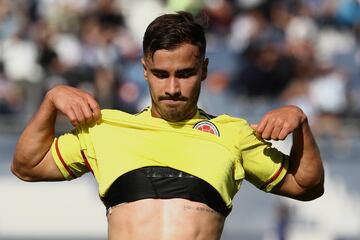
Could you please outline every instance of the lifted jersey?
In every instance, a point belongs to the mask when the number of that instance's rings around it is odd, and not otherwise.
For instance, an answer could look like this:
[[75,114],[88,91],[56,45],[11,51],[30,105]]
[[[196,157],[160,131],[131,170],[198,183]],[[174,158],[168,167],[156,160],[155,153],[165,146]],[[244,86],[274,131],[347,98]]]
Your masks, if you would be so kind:
[[153,166],[168,167],[188,173],[203,180],[216,189],[229,209],[232,207],[232,200],[244,179],[249,181],[257,187],[269,192],[285,176],[288,165],[288,157],[272,147],[269,143],[257,138],[250,126],[245,120],[224,115],[213,117],[200,110],[192,119],[179,122],[171,122],[150,116],[152,111],[148,108],[139,114],[133,115],[117,110],[102,110],[102,117],[99,123],[92,125],[85,125],[55,139],[52,148],[52,154],[58,167],[66,179],[70,180],[80,176],[86,172],[91,171],[98,182],[100,196],[104,198],[111,184],[121,176],[130,171],[144,167]]

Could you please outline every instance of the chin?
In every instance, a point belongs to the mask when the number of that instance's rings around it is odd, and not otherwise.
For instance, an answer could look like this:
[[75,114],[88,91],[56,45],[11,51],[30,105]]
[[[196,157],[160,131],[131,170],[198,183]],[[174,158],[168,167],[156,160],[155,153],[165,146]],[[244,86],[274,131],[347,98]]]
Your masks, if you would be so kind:
[[185,119],[186,117],[186,113],[177,108],[166,108],[162,115],[162,118],[168,121],[172,122],[181,121]]
[[163,118],[168,121],[173,122],[181,121],[185,118],[184,114],[176,113],[169,113],[167,114],[163,117]]

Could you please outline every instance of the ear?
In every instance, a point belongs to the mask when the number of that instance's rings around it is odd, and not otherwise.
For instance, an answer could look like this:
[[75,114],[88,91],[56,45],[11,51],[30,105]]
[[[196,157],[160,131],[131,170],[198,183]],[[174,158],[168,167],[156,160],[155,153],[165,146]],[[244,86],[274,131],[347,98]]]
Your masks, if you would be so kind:
[[209,59],[207,58],[205,58],[203,62],[202,71],[202,75],[201,79],[202,81],[206,79],[207,78],[208,68]]
[[143,66],[143,70],[144,78],[147,82],[148,78],[148,74],[147,67],[146,66],[144,56],[142,59],[141,57],[141,62]]

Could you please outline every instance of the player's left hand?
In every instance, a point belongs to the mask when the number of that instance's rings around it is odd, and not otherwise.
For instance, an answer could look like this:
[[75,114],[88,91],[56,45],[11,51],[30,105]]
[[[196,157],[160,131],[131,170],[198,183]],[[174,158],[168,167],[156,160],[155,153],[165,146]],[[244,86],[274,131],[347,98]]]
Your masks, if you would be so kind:
[[266,113],[262,118],[258,124],[252,124],[251,126],[255,131],[257,136],[262,138],[266,140],[283,140],[291,133],[296,129],[302,125],[307,119],[307,117],[304,113],[299,107],[290,105],[292,106],[287,106],[276,109]]

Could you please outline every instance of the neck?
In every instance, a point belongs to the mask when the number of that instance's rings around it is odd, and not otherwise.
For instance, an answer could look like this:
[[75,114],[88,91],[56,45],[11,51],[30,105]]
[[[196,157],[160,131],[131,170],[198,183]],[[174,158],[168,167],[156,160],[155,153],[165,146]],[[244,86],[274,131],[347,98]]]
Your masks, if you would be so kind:
[[179,112],[175,112],[177,111],[172,112],[162,113],[152,106],[151,109],[151,116],[156,118],[160,118],[170,122],[178,122],[186,120],[191,119],[195,116],[198,110],[198,108],[196,105],[194,108],[187,112],[182,114]]

